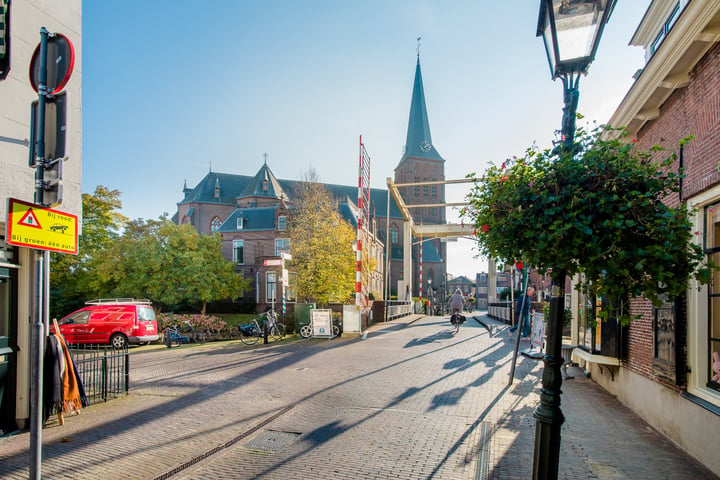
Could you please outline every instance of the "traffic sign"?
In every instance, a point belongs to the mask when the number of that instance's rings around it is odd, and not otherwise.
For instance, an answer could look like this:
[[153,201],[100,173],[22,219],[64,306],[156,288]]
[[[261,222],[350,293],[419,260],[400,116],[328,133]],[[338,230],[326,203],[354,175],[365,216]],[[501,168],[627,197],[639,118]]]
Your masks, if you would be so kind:
[[63,253],[78,254],[78,221],[77,216],[16,199],[9,198],[6,238],[7,244]]
[[265,259],[264,262],[264,266],[281,266],[282,264],[282,260],[280,259]]
[[[58,33],[47,38],[47,59],[46,63],[47,71],[47,94],[52,95],[61,91],[69,80],[74,66],[75,55],[73,45],[67,37]],[[41,58],[41,45],[38,45],[33,54],[31,61],[29,74],[32,87],[37,92],[39,91]]]

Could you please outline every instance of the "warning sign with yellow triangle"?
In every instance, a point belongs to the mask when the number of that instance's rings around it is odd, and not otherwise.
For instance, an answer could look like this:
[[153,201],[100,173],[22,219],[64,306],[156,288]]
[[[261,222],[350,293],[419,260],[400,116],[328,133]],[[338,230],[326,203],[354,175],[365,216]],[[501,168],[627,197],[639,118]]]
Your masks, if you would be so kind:
[[39,223],[35,214],[34,214],[32,209],[28,209],[25,215],[21,218],[19,223],[30,227],[37,228],[41,229],[42,228]]
[[7,234],[6,240],[8,244],[43,250],[48,250],[63,253],[78,254],[78,220],[76,216],[38,205],[10,198],[8,207]]

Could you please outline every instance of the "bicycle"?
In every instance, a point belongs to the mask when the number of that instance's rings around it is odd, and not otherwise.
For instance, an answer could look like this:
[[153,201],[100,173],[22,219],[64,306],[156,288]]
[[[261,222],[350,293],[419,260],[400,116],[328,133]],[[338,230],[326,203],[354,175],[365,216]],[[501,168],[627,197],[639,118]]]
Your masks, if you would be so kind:
[[455,333],[458,333],[459,331],[460,326],[465,322],[465,317],[459,312],[455,311],[451,316],[450,320],[452,325],[454,326]]
[[[244,324],[239,326],[240,340],[247,345],[252,345],[258,342],[264,335],[264,331],[257,319],[252,319],[250,324]],[[277,317],[274,311],[269,311],[261,316],[264,317],[263,324],[267,330],[268,337],[278,340],[282,340],[286,332],[286,328],[284,324],[277,321]]]
[[282,323],[278,322],[277,315],[273,309],[265,313],[265,323],[268,330],[268,335],[273,337],[273,339],[277,340],[281,340],[284,338],[286,331],[286,326]]

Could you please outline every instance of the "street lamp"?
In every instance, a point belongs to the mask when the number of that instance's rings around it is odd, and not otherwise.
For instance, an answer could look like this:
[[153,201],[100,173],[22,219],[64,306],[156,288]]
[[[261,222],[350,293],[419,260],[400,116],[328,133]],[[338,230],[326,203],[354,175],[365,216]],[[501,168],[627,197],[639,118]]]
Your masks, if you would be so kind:
[[594,59],[604,27],[615,5],[616,0],[541,0],[537,33],[537,37],[542,35],[553,80],[559,78],[563,80],[564,94],[564,101],[562,131],[562,139],[565,148],[572,147],[574,140],[576,113],[579,95],[578,85],[580,74],[587,74],[588,67]]
[[[594,58],[604,26],[613,10],[616,0],[541,0],[538,22],[537,35],[543,38],[553,80],[562,78],[564,103],[562,124],[560,154],[575,154],[575,121],[579,95],[578,87],[580,75],[585,74]],[[533,466],[533,480],[557,479],[559,462],[561,427],[564,420],[560,405],[562,379],[561,370],[563,359],[561,350],[562,342],[562,325],[564,310],[564,294],[566,275],[564,271],[553,269],[551,289],[550,310],[547,327],[547,343],[544,364],[540,402],[534,413],[537,422]]]

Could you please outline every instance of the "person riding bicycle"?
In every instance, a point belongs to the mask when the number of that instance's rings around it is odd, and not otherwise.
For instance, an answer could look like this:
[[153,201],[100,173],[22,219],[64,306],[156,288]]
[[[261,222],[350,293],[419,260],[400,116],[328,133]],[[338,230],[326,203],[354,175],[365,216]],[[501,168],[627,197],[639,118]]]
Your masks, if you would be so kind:
[[458,313],[462,313],[465,301],[460,289],[458,287],[455,292],[452,296],[450,300],[450,313],[453,314]]

